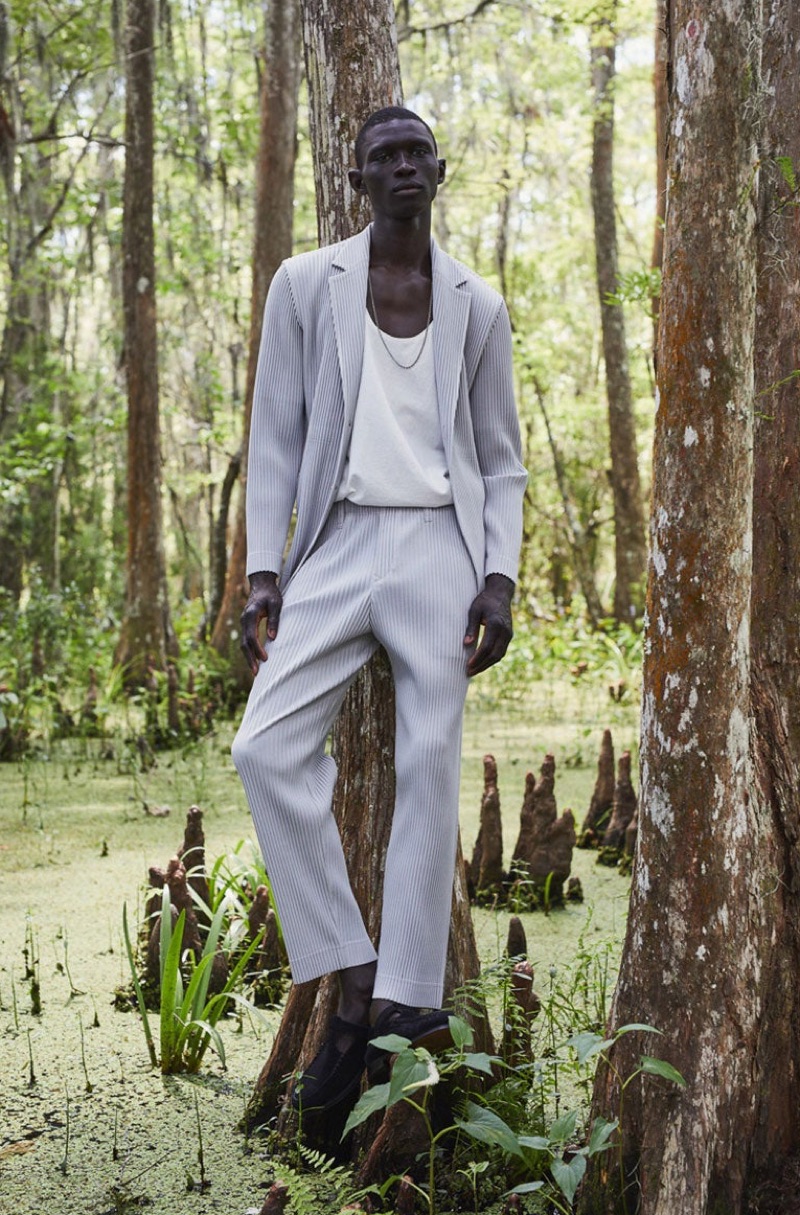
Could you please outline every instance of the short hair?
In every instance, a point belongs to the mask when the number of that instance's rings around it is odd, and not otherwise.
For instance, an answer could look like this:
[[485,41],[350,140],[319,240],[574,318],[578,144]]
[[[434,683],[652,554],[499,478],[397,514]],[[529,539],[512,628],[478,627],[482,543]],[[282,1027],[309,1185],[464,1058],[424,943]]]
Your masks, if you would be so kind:
[[427,130],[433,141],[434,149],[438,153],[436,138],[429,124],[416,113],[404,107],[392,105],[382,108],[372,113],[361,126],[355,141],[355,156],[357,168],[361,168],[364,156],[364,145],[367,133],[373,128],[398,119],[413,119]]

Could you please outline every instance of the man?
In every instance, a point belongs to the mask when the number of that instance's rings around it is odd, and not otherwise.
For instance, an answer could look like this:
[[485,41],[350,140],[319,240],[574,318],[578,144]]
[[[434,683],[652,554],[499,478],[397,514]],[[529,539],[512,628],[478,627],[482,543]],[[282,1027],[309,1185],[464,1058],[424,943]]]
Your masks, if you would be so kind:
[[[266,305],[253,408],[247,496],[249,599],[242,618],[243,649],[256,679],[232,756],[245,786],[275,896],[295,983],[338,971],[341,998],[326,1043],[295,1091],[305,1107],[327,1110],[356,1092],[366,1061],[374,1078],[385,1071],[385,1058],[368,1039],[394,1031],[417,1043],[437,1044],[447,1032],[447,1014],[441,1010],[457,832],[461,724],[468,680],[502,658],[512,636],[510,607],[521,539],[521,504],[526,482],[513,397],[510,326],[501,296],[431,241],[431,206],[446,173],[430,128],[413,112],[392,106],[370,116],[358,136],[351,186],[369,197],[374,217],[370,227],[350,240],[287,260],[275,276]],[[381,937],[377,953],[366,933],[348,878],[331,804],[336,771],[324,743],[351,680],[379,644],[387,650],[395,679],[397,796],[385,871]],[[282,557],[294,507],[297,519],[288,558]],[[257,632],[266,621],[265,646]]]

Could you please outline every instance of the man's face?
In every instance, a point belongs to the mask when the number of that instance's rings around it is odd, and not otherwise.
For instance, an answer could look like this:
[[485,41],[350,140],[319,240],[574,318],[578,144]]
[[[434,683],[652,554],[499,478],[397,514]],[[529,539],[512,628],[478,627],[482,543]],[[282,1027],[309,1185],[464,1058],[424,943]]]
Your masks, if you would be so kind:
[[368,130],[365,136],[362,165],[357,169],[350,170],[349,176],[352,188],[368,193],[374,214],[401,219],[416,216],[428,210],[445,175],[445,162],[437,158],[435,146],[431,135],[422,124],[412,119],[392,119]]

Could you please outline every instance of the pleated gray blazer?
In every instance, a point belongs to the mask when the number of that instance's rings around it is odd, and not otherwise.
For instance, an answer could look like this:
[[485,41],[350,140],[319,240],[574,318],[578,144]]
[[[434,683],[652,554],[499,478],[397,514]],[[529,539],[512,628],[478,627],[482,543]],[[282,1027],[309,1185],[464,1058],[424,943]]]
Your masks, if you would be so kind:
[[[266,302],[254,393],[247,475],[247,572],[276,571],[284,587],[297,567],[310,552],[335,499],[347,453],[362,371],[370,237],[369,227],[351,239],[285,260],[275,275]],[[443,441],[450,474],[456,516],[479,581],[494,571],[516,579],[522,532],[522,500],[528,476],[521,462],[518,420],[514,401],[510,325],[503,298],[476,275],[432,243],[434,367]],[[294,507],[297,513],[291,546],[284,564],[284,552]]]

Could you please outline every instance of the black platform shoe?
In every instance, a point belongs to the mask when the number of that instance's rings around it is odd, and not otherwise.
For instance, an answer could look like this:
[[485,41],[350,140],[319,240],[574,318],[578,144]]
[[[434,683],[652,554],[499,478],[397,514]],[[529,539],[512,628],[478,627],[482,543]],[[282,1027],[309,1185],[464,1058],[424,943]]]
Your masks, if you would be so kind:
[[[291,1098],[293,1108],[298,1111],[318,1113],[336,1109],[349,1100],[355,1103],[364,1069],[367,1044],[375,1032],[368,1026],[354,1024],[334,1015],[330,1022],[328,1035],[321,1049],[297,1080]],[[342,1048],[338,1043],[348,1039],[348,1044]]]
[[424,1013],[417,1008],[401,1004],[393,1003],[379,1014],[368,1035],[370,1042],[366,1050],[365,1061],[371,1085],[386,1083],[390,1077],[393,1054],[372,1044],[374,1039],[393,1034],[408,1039],[414,1048],[423,1047],[432,1052],[444,1050],[454,1044],[449,1025],[450,1011],[440,1009]]

